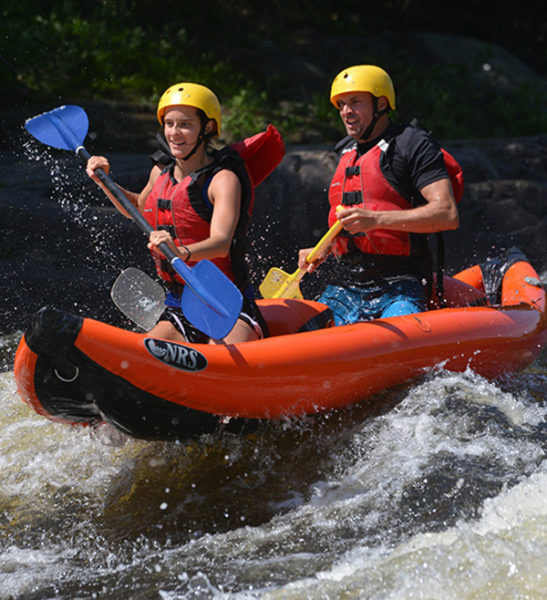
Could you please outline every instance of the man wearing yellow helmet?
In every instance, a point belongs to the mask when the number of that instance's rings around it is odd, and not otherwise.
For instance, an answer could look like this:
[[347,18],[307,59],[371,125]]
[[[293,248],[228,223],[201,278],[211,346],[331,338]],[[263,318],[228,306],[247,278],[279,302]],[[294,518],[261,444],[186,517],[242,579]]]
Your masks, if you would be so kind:
[[337,284],[327,286],[320,300],[332,307],[336,325],[345,324],[368,319],[408,314],[425,310],[427,290],[431,283],[431,260],[426,234],[458,228],[459,220],[451,182],[445,165],[444,154],[436,141],[423,129],[415,124],[400,126],[389,121],[388,110],[397,108],[394,87],[388,74],[378,66],[359,65],[342,70],[334,79],[331,90],[331,102],[337,108],[348,135],[336,147],[340,161],[329,188],[329,224],[333,224],[338,217],[344,228],[327,252],[310,265],[305,260],[311,249],[300,250],[299,265],[311,272],[332,252],[337,259],[334,275]]
[[[216,95],[206,87],[195,83],[182,82],[168,88],[160,99],[157,110],[157,117],[162,127],[168,149],[168,159],[164,165],[156,164],[151,170],[147,184],[139,194],[120,188],[155,230],[150,234],[148,246],[156,263],[156,269],[168,289],[167,306],[158,323],[149,333],[153,336],[176,341],[213,342],[186,320],[180,308],[180,297],[184,283],[157,247],[162,243],[167,243],[181,259],[191,265],[202,259],[210,259],[241,289],[244,299],[242,312],[233,329],[224,340],[227,344],[258,339],[263,334],[259,322],[263,322],[251,291],[245,259],[247,227],[254,197],[253,190],[247,171],[239,154],[227,148],[215,150],[210,147],[209,140],[221,132],[221,108]],[[94,173],[99,168],[109,171],[109,161],[104,157],[92,156],[87,165],[87,173],[105,192],[121,213],[128,215]]]

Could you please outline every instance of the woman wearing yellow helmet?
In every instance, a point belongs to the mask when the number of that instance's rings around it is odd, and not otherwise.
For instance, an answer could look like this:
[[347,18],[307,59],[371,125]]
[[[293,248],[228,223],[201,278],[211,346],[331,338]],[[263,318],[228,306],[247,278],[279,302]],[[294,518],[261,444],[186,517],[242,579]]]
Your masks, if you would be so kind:
[[390,122],[388,111],[396,107],[394,86],[388,74],[382,68],[372,65],[358,65],[342,70],[332,82],[330,100],[339,112],[348,136],[337,145],[339,163],[329,189],[329,225],[339,219],[344,228],[329,250],[310,265],[306,259],[311,249],[300,250],[299,266],[312,272],[332,250],[337,259],[334,285],[328,285],[320,299],[332,308],[336,324],[347,324],[362,320],[407,314],[425,310],[428,290],[432,280],[431,259],[427,242],[427,234],[458,228],[459,220],[452,186],[445,164],[445,156],[438,144],[426,131],[414,123],[403,127]]
[[191,107],[197,110],[200,118],[201,125],[198,137],[194,146],[182,160],[188,160],[197,150],[202,143],[211,138],[220,134],[221,122],[221,108],[217,97],[211,90],[204,86],[199,84],[183,82],[173,85],[164,92],[159,101],[157,111],[157,117],[160,125],[165,126],[165,114],[171,109],[182,106]]
[[[253,201],[253,188],[242,160],[237,153],[227,148],[215,150],[209,146],[209,139],[219,135],[221,126],[221,107],[216,95],[206,87],[195,83],[183,82],[169,87],[160,98],[156,115],[162,127],[168,149],[167,164],[156,164],[151,170],[147,184],[139,194],[121,188],[124,193],[153,227],[148,245],[156,264],[157,271],[168,289],[167,306],[158,323],[149,333],[153,336],[176,341],[215,342],[194,328],[185,318],[180,309],[180,297],[184,283],[158,249],[160,243],[167,243],[179,257],[190,265],[202,259],[210,259],[241,289],[244,299],[242,312],[233,329],[222,341],[232,343],[258,339],[262,334],[261,317],[251,292],[245,259],[247,226]],[[105,192],[120,211],[127,214],[96,176],[95,172],[99,167],[109,172],[109,161],[104,157],[94,156],[88,161],[87,173]]]

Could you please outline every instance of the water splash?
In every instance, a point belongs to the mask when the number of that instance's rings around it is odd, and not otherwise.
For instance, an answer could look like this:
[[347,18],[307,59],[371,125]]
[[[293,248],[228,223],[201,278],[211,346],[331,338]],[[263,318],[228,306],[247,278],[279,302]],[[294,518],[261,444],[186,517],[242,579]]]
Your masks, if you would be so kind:
[[109,202],[87,176],[83,168],[72,152],[55,150],[41,144],[26,135],[20,146],[26,160],[38,163],[46,169],[49,176],[45,176],[50,187],[49,200],[55,203],[71,224],[67,247],[81,246],[84,241],[89,252],[83,254],[83,263],[94,269],[99,262],[104,268],[113,270],[119,267],[119,251],[117,245],[113,243],[123,223],[123,219],[113,210],[109,214],[98,208],[96,204],[110,206]]

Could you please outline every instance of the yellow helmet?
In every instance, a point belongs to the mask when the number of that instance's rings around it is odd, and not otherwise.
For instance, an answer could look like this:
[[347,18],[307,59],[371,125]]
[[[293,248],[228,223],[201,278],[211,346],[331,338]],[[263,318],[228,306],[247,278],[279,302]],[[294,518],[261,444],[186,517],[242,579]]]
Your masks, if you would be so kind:
[[396,107],[394,87],[390,77],[382,68],[371,65],[357,65],[342,70],[335,78],[331,87],[331,94],[330,99],[333,105],[338,108],[337,102],[340,95],[349,92],[370,92],[374,97],[386,96],[391,109],[395,110]]
[[214,120],[216,124],[216,132],[212,135],[219,135],[221,127],[221,109],[219,101],[215,94],[208,88],[199,84],[186,82],[182,82],[171,86],[163,93],[158,104],[157,115],[159,121],[163,126],[163,119],[165,111],[168,107],[179,105],[185,105],[200,109],[205,113],[208,118]]

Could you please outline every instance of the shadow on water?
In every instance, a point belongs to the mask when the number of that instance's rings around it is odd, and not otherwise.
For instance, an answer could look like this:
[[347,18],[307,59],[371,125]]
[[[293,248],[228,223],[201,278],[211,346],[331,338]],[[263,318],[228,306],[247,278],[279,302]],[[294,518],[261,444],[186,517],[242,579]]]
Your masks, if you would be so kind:
[[[405,486],[400,507],[401,522],[410,524],[413,532],[441,531],[455,524],[458,519],[470,520],[478,518],[485,499],[497,496],[503,489],[513,486],[524,476],[530,475],[537,466],[536,462],[523,461],[518,470],[509,469],[505,457],[496,455],[493,447],[491,451],[483,450],[477,457],[470,454],[463,456],[447,451],[437,453],[432,462],[424,467],[421,477]],[[435,418],[441,420],[461,419],[467,423],[464,434],[459,436],[460,440],[472,444],[477,437],[490,437],[497,440],[497,444],[507,446],[514,444],[539,444],[547,448],[547,435],[541,426],[532,428],[515,426],[505,414],[496,407],[479,405],[455,395],[446,398],[444,406],[435,414]]]

